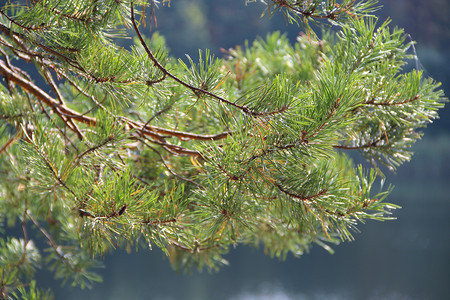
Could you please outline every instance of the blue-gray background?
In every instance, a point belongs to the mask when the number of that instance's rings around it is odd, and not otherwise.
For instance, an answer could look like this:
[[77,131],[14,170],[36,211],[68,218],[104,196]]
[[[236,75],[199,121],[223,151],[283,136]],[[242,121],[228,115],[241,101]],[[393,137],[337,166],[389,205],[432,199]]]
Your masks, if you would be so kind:
[[[450,299],[450,220],[448,216],[450,205],[450,110],[447,106],[441,113],[441,118],[425,129],[425,138],[414,146],[415,154],[411,162],[401,167],[396,174],[388,174],[388,180],[395,185],[395,189],[388,200],[404,207],[394,213],[398,220],[381,223],[372,221],[360,227],[361,233],[355,235],[356,241],[335,246],[335,254],[331,255],[319,247],[314,247],[311,252],[298,259],[290,257],[285,261],[269,258],[261,250],[241,246],[231,250],[227,257],[231,265],[223,268],[217,273],[195,273],[191,275],[177,274],[170,268],[168,260],[159,250],[150,251],[141,249],[137,253],[127,254],[122,249],[105,257],[105,269],[99,270],[105,280],[90,290],[81,290],[56,282],[44,272],[39,275],[38,282],[41,286],[54,288],[56,299],[271,299],[279,300],[298,299]],[[292,41],[302,29],[293,25],[287,26],[281,17],[259,19],[264,7],[260,4],[252,4],[246,7],[243,0],[172,0],[170,8],[162,6],[156,12],[158,23],[157,30],[166,36],[172,55],[183,58],[186,52],[194,57],[198,49],[210,48],[218,57],[222,54],[219,49],[242,45],[246,39],[252,41],[257,35],[265,36],[267,32],[278,30],[287,32]],[[391,17],[392,23],[404,28],[418,43],[416,50],[423,68],[430,76],[443,83],[443,89],[450,93],[450,36],[449,27],[450,1],[444,0],[397,0],[383,2],[384,6],[378,13],[382,20]],[[147,36],[151,34],[147,26]]]

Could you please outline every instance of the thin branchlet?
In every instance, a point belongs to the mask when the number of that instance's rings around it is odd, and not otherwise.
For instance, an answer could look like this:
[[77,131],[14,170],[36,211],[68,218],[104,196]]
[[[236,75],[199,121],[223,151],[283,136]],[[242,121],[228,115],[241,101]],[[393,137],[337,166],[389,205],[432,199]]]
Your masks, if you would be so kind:
[[234,107],[237,108],[244,113],[252,116],[259,117],[274,115],[282,113],[286,111],[288,107],[284,107],[279,110],[270,112],[261,112],[255,111],[248,107],[240,105],[234,102],[232,102],[216,94],[206,90],[194,86],[184,81],[172,73],[163,66],[157,59],[147,45],[138,27],[135,18],[134,7],[134,3],[135,2],[131,1],[131,20],[135,31],[138,37],[141,44],[145,50],[148,56],[155,66],[164,74],[183,86],[187,88],[192,91],[196,95],[206,95],[221,102]]

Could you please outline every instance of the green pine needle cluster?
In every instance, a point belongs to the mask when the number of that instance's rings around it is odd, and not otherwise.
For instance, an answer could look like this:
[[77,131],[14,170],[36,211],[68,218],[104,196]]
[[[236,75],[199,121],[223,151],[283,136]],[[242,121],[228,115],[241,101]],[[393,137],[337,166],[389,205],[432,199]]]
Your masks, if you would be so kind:
[[[284,34],[276,32],[240,47],[227,50],[224,58],[217,58],[207,50],[200,51],[198,62],[189,57],[177,60],[169,55],[163,38],[156,33],[149,39],[142,36],[140,29],[146,23],[145,9],[168,1],[59,1],[10,1],[0,9],[0,73],[3,79],[0,91],[0,216],[3,225],[0,243],[0,274],[2,298],[45,299],[50,293],[37,289],[32,277],[42,265],[54,272],[56,278],[84,288],[102,279],[92,271],[100,265],[95,259],[116,248],[157,247],[165,252],[176,269],[204,268],[215,269],[227,263],[223,257],[231,246],[242,244],[261,246],[272,256],[301,255],[317,244],[332,252],[329,245],[351,240],[358,224],[367,220],[389,220],[397,206],[384,201],[392,189],[384,186],[383,170],[396,168],[411,158],[410,146],[422,136],[420,130],[438,116],[437,111],[446,100],[437,83],[417,70],[405,71],[404,67],[413,58],[409,49],[413,45],[401,29],[391,27],[372,15],[376,1],[268,1],[266,13],[281,11],[289,22],[302,24],[306,30],[292,45]],[[319,39],[310,27],[311,22],[328,25]],[[355,166],[351,153],[360,153],[369,163]],[[16,59],[34,64],[34,73],[19,67]],[[134,36],[131,47],[123,43],[125,36]],[[43,241],[47,248],[36,247],[36,240]]]

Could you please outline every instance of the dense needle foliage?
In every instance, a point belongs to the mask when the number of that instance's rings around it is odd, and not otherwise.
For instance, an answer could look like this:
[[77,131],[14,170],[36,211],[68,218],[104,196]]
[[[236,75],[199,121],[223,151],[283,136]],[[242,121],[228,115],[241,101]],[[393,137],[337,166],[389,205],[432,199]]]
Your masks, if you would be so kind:
[[[271,256],[301,255],[315,243],[331,251],[330,244],[351,239],[357,224],[367,219],[386,220],[397,206],[384,201],[390,190],[383,186],[383,169],[393,170],[411,157],[410,146],[421,137],[420,130],[434,119],[445,98],[438,84],[417,70],[404,71],[405,64],[414,59],[410,47],[414,44],[401,29],[393,28],[373,16],[375,1],[268,0],[266,14],[283,13],[287,22],[302,25],[304,30],[293,46],[284,35],[277,32],[240,47],[227,50],[221,60],[206,50],[200,51],[197,59],[176,60],[168,54],[162,37],[155,33],[150,39],[140,33],[143,24],[154,22],[155,6],[168,5],[168,1],[66,0],[42,0],[38,1],[9,1],[0,9],[0,71],[3,81],[0,87],[0,219],[5,226],[0,243],[1,298],[43,298],[51,296],[35,287],[32,274],[43,265],[54,271],[55,277],[83,287],[101,279],[92,271],[98,264],[95,258],[116,247],[159,247],[167,254],[175,268],[216,268],[227,262],[221,257],[233,246],[240,244],[262,245]],[[368,162],[364,165],[355,165],[349,156],[352,152],[361,154]],[[326,25],[319,40],[310,24]],[[133,45],[124,48],[124,38],[133,36]],[[36,246],[42,239],[48,246],[47,250]]]

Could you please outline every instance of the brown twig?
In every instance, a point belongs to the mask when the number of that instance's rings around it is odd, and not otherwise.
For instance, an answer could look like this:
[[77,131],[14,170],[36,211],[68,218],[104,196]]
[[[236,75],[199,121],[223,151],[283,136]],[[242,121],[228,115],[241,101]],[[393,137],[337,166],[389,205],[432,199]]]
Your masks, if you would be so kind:
[[0,155],[5,151],[12,145],[15,140],[19,139],[21,134],[22,134],[21,130],[18,130],[15,135],[10,138],[0,149]]
[[141,33],[140,32],[136,23],[134,9],[134,3],[135,2],[131,1],[131,21],[134,29],[138,37],[140,42],[147,54],[150,59],[157,68],[164,74],[180,84],[185,87],[192,91],[196,95],[204,94],[211,97],[221,102],[239,109],[246,114],[253,116],[265,116],[272,115],[284,112],[288,108],[282,108],[278,111],[270,112],[257,112],[246,106],[243,106],[236,103],[228,100],[216,94],[198,87],[193,86],[177,77],[164,67],[153,54],[147,45]]
[[218,167],[220,171],[226,175],[229,178],[234,181],[237,181],[243,178],[250,169],[250,167],[245,171],[242,174],[238,175],[234,175],[230,174],[227,170],[225,170],[221,164],[217,164]]
[[8,67],[3,60],[0,60],[0,74],[9,80],[14,82],[43,102],[51,108],[56,114],[61,115],[69,116],[75,120],[92,126],[96,122],[95,118],[85,116],[81,116],[78,112],[60,104],[58,101],[46,93],[32,82]]
[[324,189],[315,194],[311,195],[306,195],[294,193],[295,192],[290,191],[281,185],[277,183],[275,183],[275,186],[281,191],[291,197],[294,198],[298,199],[304,202],[309,201],[310,201],[323,195],[327,193],[328,191],[328,189]]
[[409,99],[404,100],[399,102],[391,102],[385,101],[379,102],[375,102],[375,98],[373,98],[370,100],[364,103],[364,104],[368,105],[379,106],[399,106],[407,104],[413,102],[417,100],[422,96],[418,94],[418,95],[415,96]]
[[[31,41],[31,42],[47,52],[58,57],[64,61],[71,66],[85,73],[87,73],[78,62],[55,50],[35,40]],[[25,48],[24,44],[23,44],[22,40],[28,40],[27,36],[23,34],[15,32],[8,27],[0,23],[0,31],[4,33],[7,36],[14,39],[18,43],[21,45],[25,52],[29,52],[29,50]],[[32,57],[34,56],[45,58],[41,53],[33,53]],[[73,51],[77,49],[72,49],[64,48],[66,50]]]
[[380,145],[376,145],[381,141],[381,138],[379,138],[375,140],[365,144],[357,146],[336,145],[333,146],[333,148],[347,150],[358,150],[370,148],[380,147]]
[[[183,140],[187,140],[191,139],[209,141],[223,139],[232,133],[227,132],[214,135],[202,135],[186,132],[177,131],[148,125],[144,127],[142,123],[136,122],[124,117],[118,117],[122,124],[127,124],[129,128],[137,130],[139,136],[147,136],[152,138],[150,141],[162,146],[166,149],[173,153],[184,155],[192,155],[201,157],[200,153],[197,151],[187,149],[183,147],[168,143],[161,134],[177,137]],[[18,72],[8,67],[4,61],[0,60],[0,74],[9,80],[17,84],[34,96],[40,101],[49,106],[61,119],[65,120],[68,118],[85,124],[89,126],[95,126],[97,121],[95,118],[80,114],[76,111],[69,108],[58,101],[46,93],[32,82],[24,77]]]
[[315,14],[314,13],[315,8],[310,11],[305,11],[298,8],[290,4],[285,0],[271,0],[281,8],[285,7],[285,8],[289,9],[298,14],[306,18],[309,17],[319,19],[328,19],[335,20],[339,14],[346,12],[348,12],[353,6],[356,0],[354,0],[347,5],[341,8],[340,9],[337,3],[336,5],[337,7],[325,15]]

